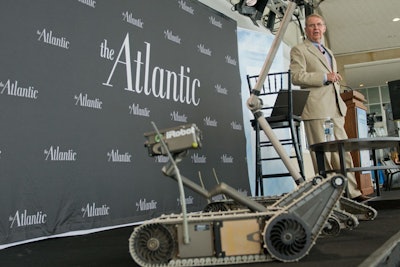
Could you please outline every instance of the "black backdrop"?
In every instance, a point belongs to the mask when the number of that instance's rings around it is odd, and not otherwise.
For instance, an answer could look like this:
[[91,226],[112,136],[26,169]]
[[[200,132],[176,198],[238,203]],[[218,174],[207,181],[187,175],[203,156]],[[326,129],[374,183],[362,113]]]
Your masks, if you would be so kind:
[[[236,23],[196,1],[186,0],[153,0],[139,1],[117,0],[70,0],[2,0],[0,6],[0,126],[0,204],[0,245],[71,232],[138,222],[169,212],[179,212],[179,195],[176,182],[162,175],[160,170],[166,161],[165,157],[149,158],[145,149],[143,133],[153,130],[150,122],[154,121],[160,129],[194,122],[204,134],[203,149],[190,152],[180,165],[182,174],[196,182],[202,177],[207,188],[215,186],[214,170],[220,181],[226,182],[244,194],[249,194],[240,90],[239,66],[237,52]],[[191,190],[186,189],[186,201],[190,211],[200,210],[207,202]]]

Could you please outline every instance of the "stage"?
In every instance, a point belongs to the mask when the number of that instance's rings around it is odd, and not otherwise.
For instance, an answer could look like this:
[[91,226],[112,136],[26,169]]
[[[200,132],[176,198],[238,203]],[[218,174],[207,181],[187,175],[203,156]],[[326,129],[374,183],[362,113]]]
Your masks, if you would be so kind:
[[[308,255],[299,261],[294,263],[272,262],[263,264],[241,265],[235,266],[266,266],[270,267],[287,266],[317,267],[321,266],[330,267],[349,267],[360,266],[364,267],[379,266],[399,266],[400,260],[400,249],[397,244],[400,240],[400,190],[383,191],[381,196],[371,200],[367,203],[378,210],[378,216],[372,221],[361,221],[358,227],[352,230],[342,230],[338,236],[320,236]],[[128,249],[128,239],[132,231],[132,227],[125,227],[87,235],[50,239],[8,248],[0,251],[0,262],[3,267],[18,267],[22,266],[39,267],[49,266],[54,267],[133,267],[138,265],[131,259]]]

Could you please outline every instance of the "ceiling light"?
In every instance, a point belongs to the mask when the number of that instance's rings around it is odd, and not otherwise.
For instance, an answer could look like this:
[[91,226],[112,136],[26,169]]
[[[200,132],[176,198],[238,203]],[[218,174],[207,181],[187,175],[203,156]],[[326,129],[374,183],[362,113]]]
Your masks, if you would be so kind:
[[395,18],[391,21],[396,22],[400,21],[400,18],[398,17]]
[[256,22],[256,20],[260,20],[267,4],[268,0],[241,0],[237,3],[233,5],[233,10],[237,11],[241,14],[250,17],[254,24],[258,26]]

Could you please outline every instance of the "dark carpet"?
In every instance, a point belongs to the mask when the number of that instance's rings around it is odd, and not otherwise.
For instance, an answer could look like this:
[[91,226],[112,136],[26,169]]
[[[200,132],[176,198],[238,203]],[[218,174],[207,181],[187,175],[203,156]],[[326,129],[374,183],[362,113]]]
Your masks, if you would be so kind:
[[[56,238],[15,246],[0,251],[0,267],[18,267],[22,266],[37,267],[129,267],[137,266],[130,256],[128,246],[128,239],[132,231],[133,227],[126,227],[80,236]],[[390,238],[400,232],[400,191],[383,192],[383,197],[373,200],[368,203],[379,211],[376,219],[372,221],[361,221],[358,227],[352,230],[342,229],[338,236],[320,236],[308,255],[299,261],[294,263],[272,262],[261,264],[250,264],[255,267],[262,266],[274,267],[279,266],[298,266],[311,267],[315,266],[336,267],[351,267],[358,266],[377,250],[382,248]],[[247,264],[235,266],[250,266]]]

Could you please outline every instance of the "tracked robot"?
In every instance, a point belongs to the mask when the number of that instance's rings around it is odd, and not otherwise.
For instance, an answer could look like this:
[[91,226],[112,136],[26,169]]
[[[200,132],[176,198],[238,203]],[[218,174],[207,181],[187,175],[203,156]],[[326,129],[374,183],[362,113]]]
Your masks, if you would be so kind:
[[[169,155],[170,161],[161,169],[165,175],[174,179],[181,185],[189,188],[209,200],[215,195],[223,194],[242,207],[241,208],[222,211],[215,211],[188,213],[184,212],[185,202],[182,203],[182,213],[166,215],[147,221],[135,228],[129,239],[129,248],[132,258],[141,266],[209,266],[251,263],[278,260],[285,262],[297,261],[307,255],[326,224],[331,213],[344,191],[347,181],[343,175],[336,175],[328,179],[315,179],[309,182],[304,182],[293,192],[284,196],[270,205],[264,205],[259,202],[240,193],[225,183],[218,184],[215,188],[208,190],[181,175],[177,165],[187,153],[188,149],[199,149],[201,145],[201,133],[195,124],[191,124],[145,134],[147,140],[145,144],[150,156]],[[180,199],[185,200],[184,193]]]
[[[153,122],[154,131],[145,134],[147,147],[149,156],[168,155],[170,161],[161,169],[165,175],[177,181],[179,188],[182,213],[165,215],[146,221],[141,225],[136,227],[129,238],[129,251],[135,262],[141,266],[206,266],[244,264],[277,260],[284,262],[298,261],[308,254],[322,231],[335,231],[337,225],[350,220],[349,227],[358,224],[357,218],[368,219],[375,218],[376,212],[342,197],[347,183],[347,178],[339,174],[328,178],[316,177],[308,182],[298,173],[261,111],[262,103],[258,97],[259,93],[296,6],[304,1],[289,1],[285,14],[255,86],[246,104],[257,120],[260,127],[269,139],[299,188],[288,194],[275,199],[246,197],[225,183],[220,183],[208,190],[181,175],[177,165],[187,153],[189,149],[201,149],[201,132],[194,123],[159,131]],[[183,186],[189,188],[210,201],[210,205],[203,212],[187,213]],[[216,203],[211,201],[212,197],[221,194],[227,196],[228,200]],[[341,206],[346,206],[354,212],[348,212],[336,209]],[[351,216],[356,213],[357,217]],[[336,217],[331,216],[336,213]]]

